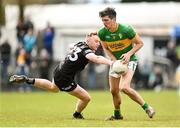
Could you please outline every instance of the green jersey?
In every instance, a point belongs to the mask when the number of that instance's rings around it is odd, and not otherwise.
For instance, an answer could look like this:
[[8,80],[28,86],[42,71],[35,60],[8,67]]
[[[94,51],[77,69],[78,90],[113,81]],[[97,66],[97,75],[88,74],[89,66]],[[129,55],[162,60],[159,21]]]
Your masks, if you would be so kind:
[[[102,28],[98,31],[98,35],[100,39],[104,44],[105,42],[108,48],[117,59],[120,59],[121,55],[128,52],[129,51],[133,48],[132,39],[135,37],[136,33],[133,28],[129,25],[125,24],[118,24],[118,28],[115,32],[111,32],[104,27]],[[129,60],[132,61],[136,61],[137,59],[137,58],[134,53]]]

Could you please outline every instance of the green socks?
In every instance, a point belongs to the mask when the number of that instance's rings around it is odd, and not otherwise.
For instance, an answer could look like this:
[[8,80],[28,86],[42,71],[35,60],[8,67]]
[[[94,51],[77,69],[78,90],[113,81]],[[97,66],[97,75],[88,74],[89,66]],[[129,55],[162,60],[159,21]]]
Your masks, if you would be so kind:
[[145,102],[143,106],[141,107],[145,110],[150,106]]
[[[114,116],[116,119],[120,119],[122,117],[121,113],[119,109],[115,110],[114,111]],[[142,108],[145,110],[150,106],[145,102],[143,106],[142,104]]]

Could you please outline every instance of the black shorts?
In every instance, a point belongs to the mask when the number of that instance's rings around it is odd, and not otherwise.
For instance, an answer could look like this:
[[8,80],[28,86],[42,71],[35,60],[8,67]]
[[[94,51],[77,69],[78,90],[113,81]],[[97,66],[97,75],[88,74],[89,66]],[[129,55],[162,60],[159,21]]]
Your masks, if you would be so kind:
[[73,79],[70,79],[72,78],[63,73],[62,72],[60,65],[59,65],[55,68],[54,73],[54,82],[58,87],[61,91],[65,91],[68,92],[72,91],[77,87],[77,83],[75,83]]
[[[59,82],[57,82],[54,80],[55,83],[61,91],[69,92],[74,90],[77,86],[77,85],[73,80],[71,83],[67,82],[63,82],[65,83],[61,82],[57,81]],[[61,83],[62,83],[62,84],[61,85]]]

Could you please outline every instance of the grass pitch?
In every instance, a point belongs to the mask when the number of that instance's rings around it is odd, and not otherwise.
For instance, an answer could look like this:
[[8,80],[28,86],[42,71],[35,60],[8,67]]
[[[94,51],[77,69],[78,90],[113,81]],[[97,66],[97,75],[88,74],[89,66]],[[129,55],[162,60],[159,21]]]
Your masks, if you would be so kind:
[[20,93],[16,92],[12,93],[0,93],[0,127],[15,127],[13,126],[29,127],[81,127],[127,127],[125,126],[132,127],[180,127],[180,97],[177,91],[167,91],[169,90],[157,93],[153,91],[139,91],[145,100],[156,109],[156,114],[153,119],[149,119],[141,107],[130,99],[126,95],[122,94],[122,100],[123,98],[122,107],[122,113],[124,117],[124,120],[116,121],[105,121],[105,117],[106,118],[112,115],[113,111],[113,106],[110,92],[106,91],[89,91],[92,99],[87,108],[83,112],[83,114],[86,119],[84,120],[78,120],[72,119],[72,114],[74,111],[76,102],[76,98],[73,97],[65,93],[49,93],[45,92],[31,93]]

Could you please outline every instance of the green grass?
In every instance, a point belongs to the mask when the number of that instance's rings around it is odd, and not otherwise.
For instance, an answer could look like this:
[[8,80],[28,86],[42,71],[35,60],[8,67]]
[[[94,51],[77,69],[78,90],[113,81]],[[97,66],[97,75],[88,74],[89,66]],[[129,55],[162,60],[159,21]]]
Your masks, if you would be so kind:
[[28,127],[51,127],[55,126],[70,127],[76,127],[80,126],[85,127],[127,127],[125,126],[134,127],[174,127],[172,126],[180,127],[180,98],[178,95],[177,91],[163,91],[158,93],[151,91],[140,91],[140,93],[146,101],[152,105],[156,110],[157,112],[154,119],[149,119],[141,107],[137,104],[131,100],[124,94],[122,96],[123,100],[122,107],[122,113],[124,117],[124,120],[116,121],[105,121],[104,119],[112,114],[113,110],[113,106],[111,98],[111,94],[107,91],[89,91],[92,99],[88,106],[84,111],[83,114],[86,119],[84,120],[78,120],[72,119],[72,114],[74,111],[76,102],[76,98],[73,97],[65,93],[47,93],[43,92],[35,93],[0,93],[0,127],[11,127],[15,126]]

